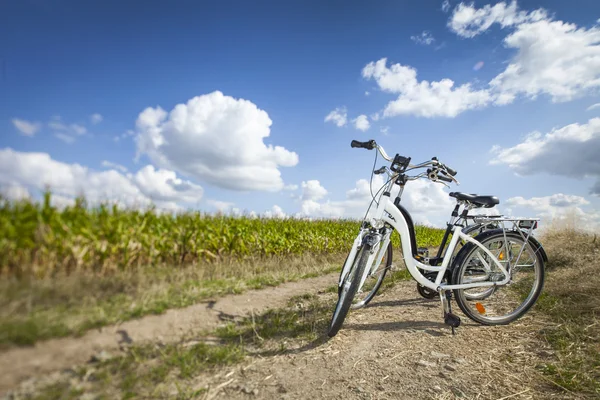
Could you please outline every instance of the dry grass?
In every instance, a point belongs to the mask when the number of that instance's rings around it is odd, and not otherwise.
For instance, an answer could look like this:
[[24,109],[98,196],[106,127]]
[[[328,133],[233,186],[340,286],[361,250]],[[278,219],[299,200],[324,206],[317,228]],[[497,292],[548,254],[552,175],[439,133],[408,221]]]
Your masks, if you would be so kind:
[[43,279],[11,279],[0,281],[0,349],[16,345],[28,345],[47,338],[82,334],[88,330],[151,314],[160,314],[171,308],[186,307],[206,298],[228,294],[240,293],[250,289],[258,289],[304,278],[317,276],[338,270],[345,254],[325,254],[317,256],[306,254],[296,257],[273,257],[266,260],[249,260],[245,262],[214,263],[203,267],[190,266],[177,268],[159,266],[139,268],[131,271],[117,271],[110,276],[96,275],[86,272],[82,272]]
[[548,253],[547,276],[544,290],[536,308],[548,315],[555,324],[555,327],[545,329],[542,333],[543,338],[557,351],[558,361],[542,365],[543,370],[554,382],[567,390],[585,395],[600,396],[600,296],[598,292],[600,285],[600,235],[576,229],[577,225],[570,220],[565,224],[556,224],[549,227],[541,237],[541,242]]

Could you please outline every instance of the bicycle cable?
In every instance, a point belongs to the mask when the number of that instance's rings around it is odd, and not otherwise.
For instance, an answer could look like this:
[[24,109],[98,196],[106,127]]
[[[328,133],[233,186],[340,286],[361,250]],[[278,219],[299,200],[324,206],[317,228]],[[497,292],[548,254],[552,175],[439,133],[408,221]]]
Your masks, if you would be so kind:
[[372,200],[375,200],[375,197],[372,192],[372,186],[373,176],[376,165],[376,163],[378,156],[379,151],[376,151],[375,153],[375,157],[373,166],[370,179],[369,187]]
[[[375,199],[375,198],[385,187],[393,178],[394,177],[390,177],[381,187],[372,198],[372,201],[371,201],[363,218],[363,222],[365,221],[369,212],[371,207],[372,207],[373,202],[377,203],[377,205],[379,204]],[[372,194],[372,189],[371,192]]]

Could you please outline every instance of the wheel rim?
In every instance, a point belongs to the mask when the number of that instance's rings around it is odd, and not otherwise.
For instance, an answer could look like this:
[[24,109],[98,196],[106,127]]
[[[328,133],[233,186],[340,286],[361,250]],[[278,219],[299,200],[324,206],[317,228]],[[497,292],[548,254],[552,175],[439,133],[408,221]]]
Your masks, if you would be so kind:
[[[389,268],[388,263],[388,247],[384,251],[384,255],[380,264],[376,266],[372,266],[371,271],[367,276],[363,285],[357,292],[355,295],[355,299],[350,308],[353,309],[363,308],[365,305],[375,293],[378,289],[386,273]],[[390,244],[387,246],[391,246],[391,242]]]
[[[504,245],[504,238],[495,237],[483,243],[495,257],[499,259],[504,268],[508,270],[512,277],[511,283],[503,286],[478,288],[459,290],[457,296],[461,296],[465,307],[479,319],[498,323],[512,320],[530,306],[531,301],[538,291],[541,281],[540,277],[542,266],[533,248],[528,244],[524,245],[524,239],[508,236],[506,245]],[[464,283],[490,281],[501,281],[504,277],[503,273],[483,251],[478,247],[468,255],[461,267],[458,283]],[[490,271],[486,271],[485,262],[491,267]]]

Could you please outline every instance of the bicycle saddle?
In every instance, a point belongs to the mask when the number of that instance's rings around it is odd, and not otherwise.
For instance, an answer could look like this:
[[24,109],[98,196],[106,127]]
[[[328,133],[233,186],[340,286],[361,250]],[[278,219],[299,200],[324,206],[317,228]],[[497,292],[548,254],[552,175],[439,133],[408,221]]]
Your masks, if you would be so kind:
[[478,206],[486,208],[491,208],[498,204],[499,204],[499,199],[495,196],[482,196],[475,194],[470,194],[458,192],[452,192],[448,195],[457,199],[458,200],[462,200],[467,201]]

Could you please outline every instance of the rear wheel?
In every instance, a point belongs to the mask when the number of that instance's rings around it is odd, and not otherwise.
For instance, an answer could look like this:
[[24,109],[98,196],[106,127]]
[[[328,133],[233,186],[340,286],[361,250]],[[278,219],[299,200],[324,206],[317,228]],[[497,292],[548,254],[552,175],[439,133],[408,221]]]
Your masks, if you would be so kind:
[[[526,242],[518,232],[506,232],[506,243],[503,231],[496,231],[496,233],[487,232],[475,238],[494,255],[511,276],[509,283],[501,286],[464,289],[458,289],[454,290],[456,302],[465,315],[478,323],[486,325],[502,325],[507,324],[523,316],[536,302],[542,290],[544,282],[544,263],[541,255],[536,252],[530,242]],[[498,282],[504,280],[504,275],[491,258],[480,248],[473,244],[467,244],[465,251],[460,257],[454,270],[452,280],[453,284],[460,284],[478,282]]]
[[351,305],[367,263],[370,254],[371,246],[367,244],[364,244],[357,253],[354,261],[344,280],[340,289],[338,299],[330,324],[328,331],[328,336],[332,337],[336,335],[341,327],[350,309]]

